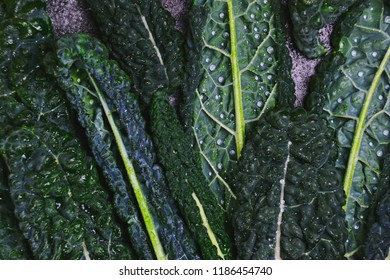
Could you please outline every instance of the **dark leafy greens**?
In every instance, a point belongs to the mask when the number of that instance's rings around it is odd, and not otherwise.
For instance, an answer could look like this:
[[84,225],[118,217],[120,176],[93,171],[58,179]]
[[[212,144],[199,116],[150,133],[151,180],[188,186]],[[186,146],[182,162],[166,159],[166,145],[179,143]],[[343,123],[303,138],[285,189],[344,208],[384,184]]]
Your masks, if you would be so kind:
[[350,7],[354,4],[360,2],[359,0],[346,0],[342,1],[336,0],[289,0],[288,5],[291,17],[293,33],[294,38],[297,48],[309,58],[316,58],[326,53],[326,48],[321,40],[321,30],[329,25],[334,24],[339,17],[341,15]]
[[191,39],[189,43],[190,60],[187,71],[184,113],[190,133],[194,134],[194,142],[202,162],[203,173],[222,208],[227,208],[230,199],[235,197],[233,190],[226,180],[226,174],[234,168],[245,144],[246,132],[251,124],[259,121],[267,110],[273,108],[277,100],[282,104],[291,104],[293,97],[291,84],[288,72],[290,67],[290,58],[286,52],[284,22],[281,12],[280,1],[212,1],[201,0],[194,1],[190,21]]
[[184,36],[175,28],[175,21],[168,11],[163,8],[160,0],[131,0],[127,1],[113,0],[87,0],[98,23],[99,28],[102,34],[102,40],[106,43],[121,66],[133,79],[133,86],[140,95],[143,101],[148,104],[153,93],[157,90],[163,88],[169,88],[173,92],[179,89],[182,83],[184,58],[183,53]]
[[226,230],[225,223],[224,211],[219,207],[218,202],[208,186],[208,184],[201,171],[198,158],[191,145],[191,136],[187,134],[178,119],[174,108],[169,103],[169,98],[166,92],[162,91],[155,94],[152,104],[151,113],[151,118],[153,137],[160,161],[165,170],[169,186],[173,194],[186,218],[187,223],[190,229],[197,240],[202,253],[202,259],[230,259],[232,256],[231,242]]
[[332,132],[327,126],[327,122],[318,115],[306,113],[302,108],[291,113],[283,111],[272,112],[266,115],[253,132],[244,149],[242,158],[239,163],[239,171],[234,177],[234,189],[237,195],[236,205],[232,210],[236,249],[238,259],[341,259],[344,252],[344,243],[347,237],[347,233],[342,206],[345,200],[342,184],[341,176],[333,164],[337,155],[335,143],[330,136]]
[[[0,123],[1,128],[0,153],[6,163],[8,188],[17,221],[15,220],[29,245],[34,259],[126,259],[133,258],[129,245],[125,242],[120,228],[116,223],[112,208],[108,203],[108,196],[100,184],[97,171],[92,159],[87,157],[75,134],[71,118],[66,106],[63,94],[52,78],[46,74],[43,68],[43,57],[50,50],[51,36],[51,26],[48,18],[45,14],[43,1],[11,1],[4,4],[9,17],[1,22],[0,29],[2,62],[0,75],[1,83],[0,108],[1,112]],[[17,239],[17,231],[13,237]],[[9,244],[5,243],[5,251]]]
[[195,245],[178,213],[176,206],[168,191],[161,168],[157,165],[153,146],[150,138],[145,131],[145,123],[141,115],[137,100],[131,90],[131,84],[130,80],[114,61],[108,59],[108,49],[97,40],[87,35],[80,34],[64,37],[57,42],[58,49],[57,54],[59,66],[57,72],[58,78],[66,91],[73,106],[77,111],[79,120],[85,129],[95,157],[105,176],[114,194],[114,204],[121,218],[127,225],[133,246],[142,258],[151,258],[155,255],[157,259],[192,259],[197,258]]
[[344,207],[348,224],[349,237],[346,244],[347,249],[346,256],[352,258],[362,256],[367,227],[368,211],[372,198],[376,191],[380,175],[383,170],[383,159],[388,152],[388,148],[390,141],[389,93],[390,85],[390,6],[381,0],[372,0],[366,8],[360,6],[347,15],[341,25],[339,33],[339,42],[335,50],[320,67],[312,83],[307,104],[311,108],[317,108],[324,111],[337,139],[338,158],[334,165],[344,173],[344,188],[346,195],[346,202]]

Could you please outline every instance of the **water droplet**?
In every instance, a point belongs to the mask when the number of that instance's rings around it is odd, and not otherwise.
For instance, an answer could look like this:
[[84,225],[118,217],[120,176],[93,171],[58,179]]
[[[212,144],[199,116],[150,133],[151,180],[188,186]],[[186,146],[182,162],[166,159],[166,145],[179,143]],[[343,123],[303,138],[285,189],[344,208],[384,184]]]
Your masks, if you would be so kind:
[[386,90],[390,89],[390,85],[388,84],[386,84],[385,87]]
[[225,119],[223,118],[225,117],[223,113],[221,113],[220,116],[221,119]]
[[259,79],[259,77],[257,76],[255,76],[255,80],[258,81]]
[[56,209],[59,209],[61,207],[61,203],[57,202],[54,204],[56,205]]
[[357,51],[356,50],[352,50],[351,53],[351,54],[354,58],[357,54]]
[[235,155],[235,150],[230,150],[229,153],[231,155]]
[[254,27],[254,31],[257,32],[258,30],[258,28],[256,27]]
[[260,65],[262,67],[264,67],[265,63],[264,65],[264,62],[261,62]]
[[260,35],[259,34],[255,34],[255,39],[259,40],[260,39]]
[[374,146],[373,142],[369,142],[369,146],[372,147]]
[[222,163],[218,163],[217,165],[218,169],[222,169]]
[[270,94],[269,90],[268,92],[267,90],[265,93],[266,96],[269,96]]
[[202,141],[204,140],[201,140],[199,142],[201,146],[204,142]]
[[208,175],[211,176],[212,176],[212,172],[209,172]]
[[220,83],[223,83],[225,79],[221,76],[218,78],[218,82]]
[[214,31],[212,31],[211,34],[213,36],[217,33]]
[[359,229],[359,224],[355,224],[354,227],[354,229]]
[[388,131],[387,129],[383,131],[383,135],[388,136],[389,134],[389,129]]
[[363,71],[359,71],[358,74],[359,77],[363,77],[364,76],[364,72]]
[[205,93],[206,92],[206,88],[203,88],[202,91],[203,92]]
[[268,80],[272,80],[272,75],[268,75],[267,78]]
[[272,60],[272,57],[269,57],[267,60],[270,62],[272,62],[273,58]]
[[245,24],[244,29],[245,30],[247,30],[247,26]]
[[225,45],[225,43],[223,41],[221,44],[221,47],[224,47]]
[[250,16],[251,19],[254,19],[255,17],[254,13],[253,15],[252,13]]
[[269,46],[268,48],[267,46],[267,52],[270,54],[272,54],[274,50],[273,47]]
[[338,98],[337,102],[340,103],[342,103],[342,99],[340,98]]
[[267,18],[268,17],[268,13],[264,13],[264,17]]
[[216,67],[215,65],[210,65],[209,69],[211,70],[209,71],[213,71],[217,68]]
[[285,184],[285,180],[283,179],[282,179],[278,182],[280,182],[280,184],[284,185]]
[[217,140],[217,145],[222,145],[222,142],[224,142],[220,139]]
[[224,13],[220,13],[219,16],[222,20],[225,16],[225,14]]
[[211,62],[210,61],[210,58],[206,58],[205,61],[207,63]]
[[263,102],[262,101],[258,101],[257,104],[258,107],[261,108],[263,104]]
[[368,16],[365,14],[364,16],[363,14],[363,19],[366,20],[367,20]]
[[376,52],[372,52],[372,56],[375,57],[377,57],[378,53]]
[[220,100],[221,99],[221,95],[217,94],[215,97],[216,100]]
[[386,16],[385,19],[385,23],[386,23],[390,24],[390,16]]
[[266,4],[268,3],[268,0],[264,0],[263,3]]
[[378,150],[377,153],[376,153],[378,157],[384,156],[383,155],[383,151],[382,150]]
[[226,31],[223,35],[223,36],[225,39],[229,38],[229,33],[227,32]]
[[383,100],[383,96],[381,95],[379,95],[378,98],[379,100]]

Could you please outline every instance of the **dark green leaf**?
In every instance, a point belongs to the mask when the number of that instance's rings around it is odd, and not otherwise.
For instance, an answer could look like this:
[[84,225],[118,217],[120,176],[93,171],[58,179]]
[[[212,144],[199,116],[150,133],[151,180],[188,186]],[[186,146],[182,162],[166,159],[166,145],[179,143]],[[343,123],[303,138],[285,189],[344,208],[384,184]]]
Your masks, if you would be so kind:
[[[131,82],[115,61],[108,59],[108,50],[97,40],[89,36],[80,34],[73,36],[64,37],[57,42],[58,49],[57,54],[59,61],[58,78],[68,93],[69,100],[78,112],[79,119],[82,125],[86,130],[94,155],[114,193],[114,204],[122,220],[127,224],[133,245],[137,250],[138,254],[144,258],[152,258],[154,253],[158,259],[190,259],[197,258],[194,244],[187,230],[169,193],[161,169],[157,164],[152,143],[145,130],[145,123],[141,115],[137,101],[131,90]],[[133,200],[134,195],[138,203]],[[151,246],[147,243],[150,239]],[[138,212],[138,206],[142,217]]]
[[307,113],[301,109],[290,113],[281,111],[268,114],[252,133],[243,151],[243,155],[239,163],[239,170],[234,180],[234,189],[237,194],[236,206],[232,210],[237,255],[238,259],[342,259],[344,254],[344,245],[347,235],[342,206],[345,200],[342,187],[341,176],[333,165],[336,154],[335,143],[331,140],[330,131],[326,122],[317,115]]
[[183,74],[183,35],[177,30],[175,30],[175,21],[168,11],[164,10],[160,0],[132,0],[128,1],[114,0],[87,0],[97,20],[104,41],[110,49],[113,55],[118,61],[123,69],[133,78],[134,82],[133,86],[140,95],[143,101],[148,104],[153,93],[160,88],[169,88],[174,91],[181,87]]
[[337,140],[338,158],[335,164],[344,174],[344,188],[346,195],[345,207],[349,234],[346,256],[351,258],[362,257],[369,213],[369,208],[372,198],[376,191],[379,177],[383,169],[383,158],[387,154],[390,141],[390,112],[389,108],[390,96],[390,6],[383,1],[372,0],[364,10],[360,6],[347,15],[341,25],[343,33],[335,50],[320,67],[312,83],[309,95],[308,104],[309,108],[317,108],[324,111],[330,124],[334,130],[334,136]]
[[354,4],[362,1],[359,0],[346,0],[342,1],[328,0],[290,0],[288,3],[292,23],[294,39],[299,50],[309,58],[316,58],[326,53],[326,49],[321,39],[321,30],[334,23],[346,10]]
[[203,1],[194,1],[190,21],[191,39],[188,43],[190,55],[190,60],[187,71],[188,75],[186,79],[186,103],[183,109],[190,132],[194,134],[194,142],[198,150],[202,163],[203,172],[212,190],[223,208],[227,208],[230,198],[235,196],[231,187],[226,181],[226,175],[235,167],[246,139],[246,132],[251,124],[260,120],[265,112],[275,106],[276,100],[281,104],[291,104],[293,99],[292,82],[288,75],[290,64],[290,58],[287,54],[285,30],[280,1],[273,0],[267,1],[260,0],[252,1]]

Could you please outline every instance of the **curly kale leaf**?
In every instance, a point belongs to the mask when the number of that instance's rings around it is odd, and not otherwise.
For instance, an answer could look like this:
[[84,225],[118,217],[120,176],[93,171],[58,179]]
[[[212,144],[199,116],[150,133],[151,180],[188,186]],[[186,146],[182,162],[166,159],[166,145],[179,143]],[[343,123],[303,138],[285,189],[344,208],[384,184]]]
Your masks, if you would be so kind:
[[335,164],[345,175],[343,184],[346,195],[345,211],[349,234],[346,253],[349,258],[361,258],[363,254],[364,240],[366,235],[369,210],[372,198],[376,193],[379,177],[383,169],[383,160],[388,151],[390,140],[390,112],[389,108],[390,96],[390,6],[384,2],[379,0],[372,0],[364,10],[358,7],[345,17],[341,25],[343,32],[337,47],[319,68],[318,72],[311,84],[307,105],[311,108],[315,108],[324,111],[331,126],[334,130],[334,136],[337,140],[338,158]]
[[191,144],[191,136],[185,132],[184,128],[178,118],[175,109],[169,103],[169,98],[166,92],[162,91],[154,95],[152,104],[151,119],[153,138],[158,153],[158,157],[165,171],[170,188],[184,215],[191,231],[195,237],[200,247],[203,259],[228,259],[232,258],[231,242],[229,237],[225,228],[225,212],[219,207],[218,202],[208,186],[208,184],[201,171],[198,158]]
[[63,37],[57,42],[58,70],[57,74],[59,80],[68,94],[68,98],[78,113],[79,119],[86,132],[95,157],[114,193],[115,206],[122,220],[127,224],[132,243],[143,258],[153,258],[153,252],[158,259],[192,259],[197,258],[195,245],[188,231],[168,190],[161,168],[157,163],[152,142],[145,130],[145,123],[141,115],[138,103],[131,90],[131,82],[115,61],[108,59],[108,51],[104,45],[97,40],[87,35],[79,35]]
[[329,25],[333,24],[342,14],[354,4],[360,2],[360,0],[346,0],[342,1],[338,0],[290,0],[288,3],[292,23],[294,40],[298,49],[309,58],[316,58],[326,53],[326,48],[320,38],[321,29],[325,28]]
[[230,185],[226,182],[226,175],[235,167],[245,143],[246,133],[252,123],[258,122],[266,111],[274,107],[277,101],[282,104],[291,104],[293,98],[292,83],[289,77],[290,58],[286,52],[284,23],[280,1],[230,1],[202,1],[194,1],[190,21],[191,39],[188,43],[190,55],[186,80],[184,115],[190,131],[194,136],[194,142],[202,162],[202,171],[221,206],[226,209],[231,198],[235,196]]
[[160,0],[133,0],[127,1],[113,0],[87,0],[96,19],[104,41],[110,49],[112,54],[118,61],[121,67],[131,76],[134,81],[132,85],[139,94],[145,104],[149,104],[152,94],[157,90],[163,88],[169,88],[174,91],[181,87],[183,75],[184,54],[183,53],[184,37],[179,31],[175,29],[175,21],[168,11],[163,8]]
[[335,142],[331,140],[331,132],[324,120],[315,114],[310,114],[301,109],[290,113],[280,111],[272,112],[265,117],[254,130],[243,151],[243,155],[239,163],[239,170],[233,181],[234,189],[237,194],[236,204],[232,211],[235,240],[238,259],[342,259],[344,254],[344,244],[347,237],[347,233],[342,206],[345,200],[341,182],[341,174],[333,165],[336,155]]

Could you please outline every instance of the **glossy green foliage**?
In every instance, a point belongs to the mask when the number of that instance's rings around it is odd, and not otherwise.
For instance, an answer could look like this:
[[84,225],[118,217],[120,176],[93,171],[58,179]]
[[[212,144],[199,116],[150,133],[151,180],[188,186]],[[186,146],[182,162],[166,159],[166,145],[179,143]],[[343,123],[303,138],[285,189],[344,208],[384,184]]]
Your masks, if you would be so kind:
[[342,206],[345,200],[345,196],[342,188],[341,176],[334,166],[334,159],[337,155],[334,141],[330,140],[332,131],[327,127],[327,122],[315,114],[309,114],[301,108],[290,113],[282,111],[272,112],[266,115],[253,132],[243,151],[243,155],[239,163],[239,170],[233,181],[235,191],[237,195],[236,205],[232,210],[236,249],[238,259],[341,259],[344,254],[344,243],[347,237],[347,233]]
[[6,171],[5,165],[2,159],[0,157],[0,260],[13,260],[28,259],[29,257],[27,245],[26,241],[23,236],[19,228],[18,223],[14,214],[14,207],[9,194],[9,188],[6,181],[7,176]]
[[[157,165],[153,146],[150,138],[145,131],[145,123],[140,113],[138,102],[132,93],[130,80],[114,60],[108,60],[108,51],[104,45],[97,40],[87,35],[80,34],[61,38],[57,43],[58,70],[57,74],[59,80],[68,94],[68,98],[78,113],[79,120],[85,129],[95,157],[103,172],[114,194],[114,204],[121,218],[127,225],[132,243],[140,257],[144,259],[154,258],[153,250],[157,258],[182,259],[192,259],[197,257],[194,243],[189,234],[168,191],[161,168]],[[137,202],[133,199],[135,195]]]
[[33,259],[125,259],[132,258],[128,245],[124,242],[120,228],[116,225],[113,211],[108,202],[108,197],[100,183],[95,165],[85,154],[74,132],[70,115],[67,110],[63,94],[52,78],[44,72],[43,58],[50,49],[52,36],[50,22],[45,13],[45,1],[7,1],[4,5],[8,17],[0,23],[0,48],[2,57],[0,77],[1,81],[0,110],[0,153],[7,162],[7,179],[16,217],[21,230],[30,247]]
[[72,134],[68,134],[50,124],[37,123],[34,127],[23,127],[12,132],[4,139],[2,145],[10,171],[9,179],[10,191],[15,207],[15,212],[20,222],[20,227],[32,250],[35,259],[128,259],[133,257],[128,250],[129,246],[125,243],[120,229],[115,223],[112,209],[109,204],[108,196],[100,185],[98,176],[93,164],[85,155]]
[[372,211],[370,219],[373,223],[368,234],[368,236],[365,247],[365,259],[390,259],[390,153],[386,157],[382,174],[378,190],[374,202],[378,202],[371,204]]
[[151,118],[153,138],[158,153],[158,157],[162,165],[165,170],[169,186],[185,217],[190,229],[195,237],[200,247],[203,259],[229,259],[232,257],[231,243],[225,227],[224,211],[219,207],[218,202],[208,186],[207,182],[203,175],[199,165],[199,160],[191,144],[191,136],[187,134],[178,119],[175,109],[169,103],[169,98],[166,92],[161,91],[155,94],[152,104]]
[[344,173],[344,188],[347,198],[345,207],[349,233],[347,248],[347,257],[354,258],[362,257],[364,240],[367,230],[368,208],[377,189],[378,180],[383,168],[383,158],[387,154],[390,141],[390,134],[389,130],[390,122],[389,98],[390,90],[390,6],[379,0],[372,0],[366,9],[358,7],[345,17],[345,20],[341,23],[339,41],[337,47],[319,68],[318,73],[312,82],[307,104],[311,108],[317,108],[324,111],[331,126],[334,130],[338,148],[338,158],[334,165]]
[[321,41],[321,29],[325,28],[329,25],[334,24],[339,17],[350,7],[354,4],[360,2],[360,0],[342,0],[344,1],[336,0],[290,0],[288,3],[292,24],[294,40],[298,49],[309,58],[316,58],[326,53],[325,43]]
[[134,81],[133,87],[140,95],[143,101],[148,104],[153,93],[157,90],[163,88],[169,88],[173,91],[177,90],[182,85],[184,56],[183,55],[184,37],[179,31],[175,29],[175,21],[168,11],[163,8],[160,0],[131,0],[127,1],[115,0],[87,0],[96,19],[104,41],[110,49],[112,54],[118,61],[121,67],[131,76]]
[[183,110],[190,132],[194,134],[194,143],[199,152],[202,163],[202,170],[212,190],[223,208],[227,208],[229,201],[234,195],[231,187],[226,181],[226,175],[235,167],[246,139],[246,132],[252,123],[257,122],[268,109],[273,108],[277,100],[281,104],[291,104],[293,97],[292,83],[289,77],[290,60],[285,43],[284,19],[281,15],[280,1],[265,1],[261,0],[251,1],[204,1],[194,1],[190,22],[191,37],[188,43],[190,55],[187,72],[185,95],[186,103]]

